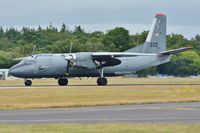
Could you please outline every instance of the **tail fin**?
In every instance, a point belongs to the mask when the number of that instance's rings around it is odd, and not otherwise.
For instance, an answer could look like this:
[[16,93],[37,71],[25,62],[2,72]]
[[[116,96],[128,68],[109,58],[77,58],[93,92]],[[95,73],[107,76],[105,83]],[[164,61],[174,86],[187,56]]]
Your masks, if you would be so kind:
[[166,15],[161,13],[157,13],[159,14],[156,14],[151,28],[148,35],[146,40],[145,43],[136,47],[126,51],[124,52],[128,52],[143,53],[158,53],[166,50]]

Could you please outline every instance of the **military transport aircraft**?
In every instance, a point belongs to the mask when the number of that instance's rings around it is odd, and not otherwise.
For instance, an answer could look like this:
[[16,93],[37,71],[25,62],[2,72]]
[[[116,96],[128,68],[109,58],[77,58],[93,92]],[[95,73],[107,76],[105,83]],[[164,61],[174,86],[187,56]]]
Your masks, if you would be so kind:
[[156,13],[153,23],[145,43],[136,47],[123,52],[85,52],[73,53],[51,54],[40,54],[22,58],[21,62],[12,67],[9,71],[9,75],[25,79],[24,82],[27,87],[32,85],[31,79],[40,78],[53,78],[58,79],[58,83],[60,86],[64,86],[68,85],[68,78],[73,77],[99,77],[97,80],[97,84],[101,86],[107,85],[107,79],[104,77],[119,76],[126,75],[135,73],[140,70],[149,67],[158,65],[169,62],[172,54],[175,54],[192,48],[187,47],[166,51],[166,15],[162,13]]

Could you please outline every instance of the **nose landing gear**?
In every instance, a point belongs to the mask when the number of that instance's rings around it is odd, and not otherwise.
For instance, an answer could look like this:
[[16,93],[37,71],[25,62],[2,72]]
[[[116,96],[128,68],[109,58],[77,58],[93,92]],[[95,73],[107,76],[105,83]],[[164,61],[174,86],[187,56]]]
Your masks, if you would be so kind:
[[32,81],[30,80],[25,79],[24,83],[26,87],[27,86],[31,86],[32,85]]

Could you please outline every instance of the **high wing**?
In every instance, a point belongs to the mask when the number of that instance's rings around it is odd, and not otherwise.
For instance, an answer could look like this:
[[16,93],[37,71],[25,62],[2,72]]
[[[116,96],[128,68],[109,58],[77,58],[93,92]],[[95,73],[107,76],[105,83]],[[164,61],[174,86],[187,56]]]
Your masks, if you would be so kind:
[[129,53],[113,52],[97,52],[99,53],[94,53],[91,55],[93,60],[97,66],[97,68],[107,67],[109,66],[113,66],[121,64],[121,60],[117,58],[122,57],[129,57],[144,56],[154,56],[158,54],[154,54],[140,53]]
[[178,53],[186,51],[192,49],[192,47],[185,47],[177,49],[161,52],[158,54],[161,56],[166,56],[174,54],[178,54]]
[[127,57],[142,56],[153,56],[158,54],[154,53],[133,53],[119,52],[96,52],[92,54],[92,57],[100,57],[101,55],[101,57],[105,56],[120,57]]
[[178,54],[178,53],[186,51],[192,49],[191,47],[185,47],[181,48],[167,51],[164,51],[157,54],[158,53],[133,53],[117,52],[100,52],[94,53],[91,55],[93,60],[97,66],[97,68],[101,68],[111,66],[115,66],[121,64],[121,59],[120,61],[119,57],[128,57],[145,56],[168,56],[174,54]]

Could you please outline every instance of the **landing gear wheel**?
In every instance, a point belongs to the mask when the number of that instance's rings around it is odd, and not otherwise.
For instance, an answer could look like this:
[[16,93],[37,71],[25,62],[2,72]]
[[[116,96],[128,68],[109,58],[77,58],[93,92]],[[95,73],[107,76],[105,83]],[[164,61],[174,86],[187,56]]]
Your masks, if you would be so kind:
[[24,84],[26,85],[24,86],[31,86],[32,85],[32,81],[30,80],[25,80]]
[[59,86],[67,86],[68,84],[68,79],[66,78],[59,78],[58,81]]
[[107,79],[103,77],[102,78],[98,78],[97,80],[97,84],[100,86],[106,86],[107,84]]

